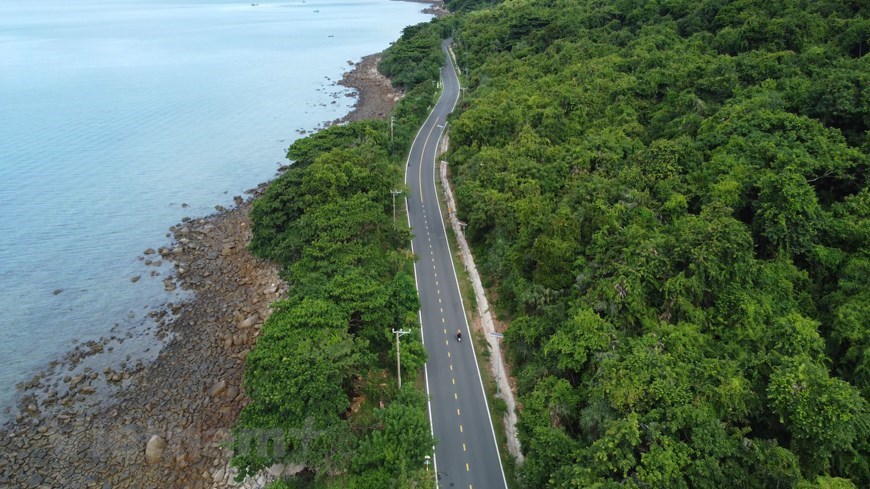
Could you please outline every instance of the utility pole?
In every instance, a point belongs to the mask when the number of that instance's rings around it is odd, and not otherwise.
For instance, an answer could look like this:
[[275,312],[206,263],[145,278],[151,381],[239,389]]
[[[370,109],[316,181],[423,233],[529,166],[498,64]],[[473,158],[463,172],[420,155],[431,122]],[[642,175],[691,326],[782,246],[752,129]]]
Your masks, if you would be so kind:
[[408,334],[412,331],[408,330],[397,330],[393,329],[392,331],[396,336],[397,365],[398,383],[399,389],[401,389],[400,351],[400,343],[399,338],[401,335]]
[[397,189],[394,189],[390,191],[392,195],[393,214],[394,228],[396,225],[396,196],[402,193],[402,191]]

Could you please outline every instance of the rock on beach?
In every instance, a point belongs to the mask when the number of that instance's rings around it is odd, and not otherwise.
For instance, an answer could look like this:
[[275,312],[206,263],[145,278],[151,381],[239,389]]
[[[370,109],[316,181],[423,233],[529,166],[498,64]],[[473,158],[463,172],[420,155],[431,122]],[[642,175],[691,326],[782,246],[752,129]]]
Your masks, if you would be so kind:
[[166,443],[164,439],[157,435],[152,435],[146,444],[145,453],[145,461],[149,464],[154,464],[160,461],[166,446]]

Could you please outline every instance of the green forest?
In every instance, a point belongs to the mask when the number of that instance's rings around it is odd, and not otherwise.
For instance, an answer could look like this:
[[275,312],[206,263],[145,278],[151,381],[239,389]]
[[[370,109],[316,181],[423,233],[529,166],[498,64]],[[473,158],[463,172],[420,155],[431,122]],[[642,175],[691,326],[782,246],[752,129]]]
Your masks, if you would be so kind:
[[526,459],[517,469],[519,488],[870,488],[870,194],[867,175],[870,154],[870,4],[853,0],[446,0],[454,15],[406,29],[379,65],[406,94],[395,110],[394,135],[385,121],[365,121],[330,128],[294,143],[287,154],[293,164],[253,206],[253,252],[280,264],[291,290],[275,307],[246,363],[245,388],[251,399],[236,426],[233,463],[243,477],[277,462],[305,464],[305,473],[273,487],[426,488],[433,482],[420,463],[432,445],[423,390],[415,378],[426,357],[418,337],[402,337],[403,389],[396,387],[391,327],[416,329],[418,301],[414,287],[408,229],[403,219],[393,222],[390,190],[400,188],[406,151],[436,94],[441,38],[452,36],[465,91],[450,121],[450,163],[460,214],[499,316],[509,324],[505,338],[518,393],[520,438]]
[[506,0],[448,0],[448,7],[463,13],[448,18],[466,91],[451,121],[450,160],[460,215],[501,317],[510,324],[505,336],[521,405],[519,430],[526,460],[519,470],[521,487],[608,487],[679,488],[765,487],[830,488],[870,487],[870,191],[867,176],[870,146],[870,3],[853,0]]
[[[255,201],[251,213],[253,232],[251,251],[282,266],[282,276],[290,285],[287,296],[275,303],[255,346],[245,360],[244,387],[252,402],[245,406],[234,430],[232,465],[238,469],[238,481],[277,463],[304,465],[303,473],[289,480],[275,481],[272,488],[309,487],[372,489],[429,487],[432,480],[423,463],[433,446],[423,389],[416,382],[427,356],[419,337],[418,306],[410,247],[410,232],[405,219],[393,220],[392,189],[402,188],[405,154],[433,99],[441,61],[439,28],[433,24],[411,27],[383,56],[382,66],[402,73],[393,80],[405,90],[405,96],[394,110],[395,124],[393,136],[386,121],[362,121],[329,128],[294,143],[286,155],[294,163]],[[410,329],[415,333],[402,337],[402,369],[405,381],[398,389],[392,328]]]

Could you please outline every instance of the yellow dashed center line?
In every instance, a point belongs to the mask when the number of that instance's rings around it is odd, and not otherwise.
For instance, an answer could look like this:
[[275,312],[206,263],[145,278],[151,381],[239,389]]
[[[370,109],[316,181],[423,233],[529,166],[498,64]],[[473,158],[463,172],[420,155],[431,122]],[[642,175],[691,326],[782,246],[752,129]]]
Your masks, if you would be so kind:
[[465,443],[463,443],[462,446],[463,446],[463,450],[464,452],[467,451],[467,448]]
[[467,472],[470,472],[470,467],[468,463],[466,463],[466,468]]
[[459,407],[458,409],[457,407],[457,415],[460,416],[461,416],[460,411]]
[[465,432],[463,431],[463,427],[460,423],[459,428],[460,426],[460,432]]
[[456,393],[454,393],[454,396],[457,401],[458,399],[458,394]]
[[452,378],[452,382],[455,386],[455,378]]
[[450,370],[453,371],[453,366],[451,363],[450,368]]

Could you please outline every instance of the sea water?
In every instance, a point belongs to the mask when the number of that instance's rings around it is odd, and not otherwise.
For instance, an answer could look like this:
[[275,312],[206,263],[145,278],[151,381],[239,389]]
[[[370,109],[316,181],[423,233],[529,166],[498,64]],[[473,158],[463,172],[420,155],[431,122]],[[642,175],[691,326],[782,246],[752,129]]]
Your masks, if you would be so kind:
[[15,398],[15,385],[70,348],[74,340],[97,339],[112,330],[142,328],[149,308],[176,299],[141,261],[143,250],[168,244],[167,229],[185,217],[212,214],[215,205],[231,206],[232,197],[271,178],[300,129],[308,130],[346,114],[355,100],[334,84],[355,60],[388,47],[405,26],[427,20],[422,4],[379,0],[319,0],[236,2],[217,0],[0,0],[0,408]]

